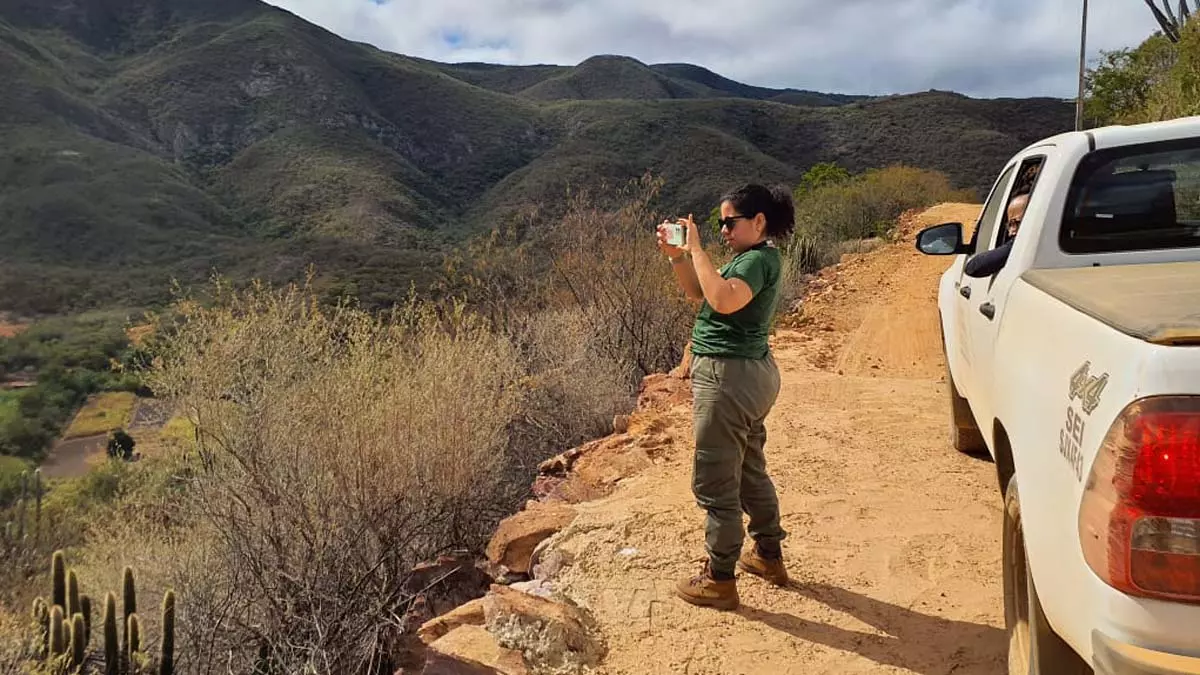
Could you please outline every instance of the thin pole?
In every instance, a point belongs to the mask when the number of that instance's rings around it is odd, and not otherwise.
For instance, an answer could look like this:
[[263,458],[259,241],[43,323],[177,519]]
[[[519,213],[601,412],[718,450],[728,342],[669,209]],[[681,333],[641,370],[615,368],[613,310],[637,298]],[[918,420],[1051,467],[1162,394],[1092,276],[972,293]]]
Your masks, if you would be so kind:
[[1083,129],[1083,114],[1086,58],[1086,40],[1088,5],[1088,0],[1083,0],[1080,46],[1079,65],[1078,93],[1076,105],[1076,110],[1075,129],[1078,131]]

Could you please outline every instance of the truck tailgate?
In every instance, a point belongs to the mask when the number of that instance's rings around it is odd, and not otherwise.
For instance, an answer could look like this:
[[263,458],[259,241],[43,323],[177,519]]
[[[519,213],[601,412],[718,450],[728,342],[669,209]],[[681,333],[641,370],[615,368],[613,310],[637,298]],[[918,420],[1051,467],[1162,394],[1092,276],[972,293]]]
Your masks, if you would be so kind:
[[1026,271],[1021,279],[1040,290],[1128,335],[1156,344],[1175,345],[1185,344],[1200,345],[1200,261],[1033,270]]

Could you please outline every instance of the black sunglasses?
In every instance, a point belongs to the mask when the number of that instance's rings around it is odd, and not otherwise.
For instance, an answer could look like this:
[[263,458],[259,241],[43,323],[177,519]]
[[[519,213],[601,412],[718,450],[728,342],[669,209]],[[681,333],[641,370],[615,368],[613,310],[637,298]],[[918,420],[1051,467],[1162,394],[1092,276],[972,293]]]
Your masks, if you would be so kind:
[[736,215],[726,218],[721,218],[717,220],[718,224],[722,227],[728,229],[732,229],[737,220],[742,219],[749,219],[749,217],[742,215]]

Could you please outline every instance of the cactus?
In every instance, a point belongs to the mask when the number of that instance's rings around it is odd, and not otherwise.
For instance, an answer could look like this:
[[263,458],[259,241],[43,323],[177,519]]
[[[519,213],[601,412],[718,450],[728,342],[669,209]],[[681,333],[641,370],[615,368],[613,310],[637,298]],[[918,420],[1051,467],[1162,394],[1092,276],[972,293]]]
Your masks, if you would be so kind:
[[69,617],[74,617],[74,615],[81,612],[79,587],[77,575],[74,570],[67,571],[67,600],[65,608],[65,614]]
[[175,595],[173,590],[168,590],[165,595],[162,606],[162,633],[159,675],[173,675],[174,671],[175,601]]
[[44,599],[39,596],[33,601],[31,613],[33,620],[37,626],[37,639],[35,643],[35,657],[41,657],[45,655],[48,647],[49,611]]
[[90,596],[85,595],[81,595],[80,600],[80,605],[81,611],[84,621],[85,646],[90,646],[90,640],[92,625],[92,609]]
[[69,668],[81,668],[85,660],[86,646],[85,625],[84,618],[81,613],[77,613],[73,616],[70,626],[70,637],[71,655]]
[[138,618],[136,613],[129,615],[127,621],[127,630],[128,638],[126,643],[125,658],[130,674],[134,671],[136,663],[136,656],[140,651],[140,631]]
[[120,647],[118,640],[116,597],[111,591],[107,595],[105,600],[103,622],[105,658],[105,675],[119,675],[121,671],[120,664]]
[[126,565],[123,574],[123,637],[122,644],[127,655],[129,651],[128,647],[130,639],[129,625],[130,619],[137,611],[136,604],[136,594],[134,576],[132,568]]
[[50,609],[49,624],[49,631],[48,658],[52,659],[64,653],[65,649],[65,637],[63,632],[64,624],[62,610],[60,606],[56,605]]
[[34,529],[34,536],[35,546],[40,545],[42,503],[42,488],[41,469],[39,468],[34,471],[33,478],[33,491],[35,500]]
[[[91,643],[91,633],[93,620],[91,596],[81,594],[76,571],[66,569],[64,553],[60,550],[52,555],[53,594],[61,602],[49,606],[41,596],[32,601],[31,614],[40,631],[34,646],[35,657],[45,660],[47,668],[53,673],[82,673]],[[135,580],[132,568],[126,566],[123,571],[123,598],[124,602],[123,641],[117,626],[119,619],[116,593],[106,592],[103,611],[104,675],[132,675],[146,670],[153,661],[142,652],[140,621],[137,614]],[[176,622],[176,598],[174,590],[167,590],[161,606],[163,631],[157,675],[174,675]]]
[[62,550],[54,551],[52,558],[52,581],[53,587],[52,604],[66,609],[67,603],[66,574],[65,555]]
[[20,495],[17,502],[17,509],[18,531],[19,537],[23,540],[25,536],[25,520],[26,504],[28,497],[28,472],[22,472],[19,479],[20,491]]

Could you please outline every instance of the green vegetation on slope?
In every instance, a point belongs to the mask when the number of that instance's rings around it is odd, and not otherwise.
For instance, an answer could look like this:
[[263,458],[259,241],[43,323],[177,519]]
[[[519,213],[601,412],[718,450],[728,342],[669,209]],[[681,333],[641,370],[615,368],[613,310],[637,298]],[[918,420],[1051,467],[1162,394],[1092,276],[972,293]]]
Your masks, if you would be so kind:
[[16,337],[0,339],[0,382],[12,374],[36,375],[36,385],[0,393],[0,454],[40,460],[51,441],[59,436],[64,427],[88,395],[99,391],[124,390],[132,391],[140,387],[135,376],[113,371],[113,361],[130,366],[138,356],[130,347],[125,331],[126,315],[117,311],[87,313],[71,318],[50,319],[38,322]]
[[[439,64],[392,54],[341,39],[276,8],[251,0],[190,3],[180,0],[84,0],[41,12],[34,0],[0,0],[0,74],[11,92],[0,103],[0,307],[35,313],[164,302],[170,279],[196,283],[217,270],[235,279],[298,280],[310,262],[318,264],[318,287],[332,292],[360,289],[372,305],[390,305],[414,283],[423,286],[446,245],[541,207],[543,214],[560,215],[566,192],[627,182],[649,171],[667,179],[660,200],[667,211],[703,209],[728,185],[750,179],[794,184],[813,163],[834,160],[856,171],[899,163],[942,170],[957,187],[985,187],[997,164],[1028,141],[1070,127],[1070,107],[1058,100],[982,101],[938,93],[874,100],[752,87],[687,64],[648,66],[626,58],[601,57],[572,68]],[[816,108],[774,102],[799,99]]]

